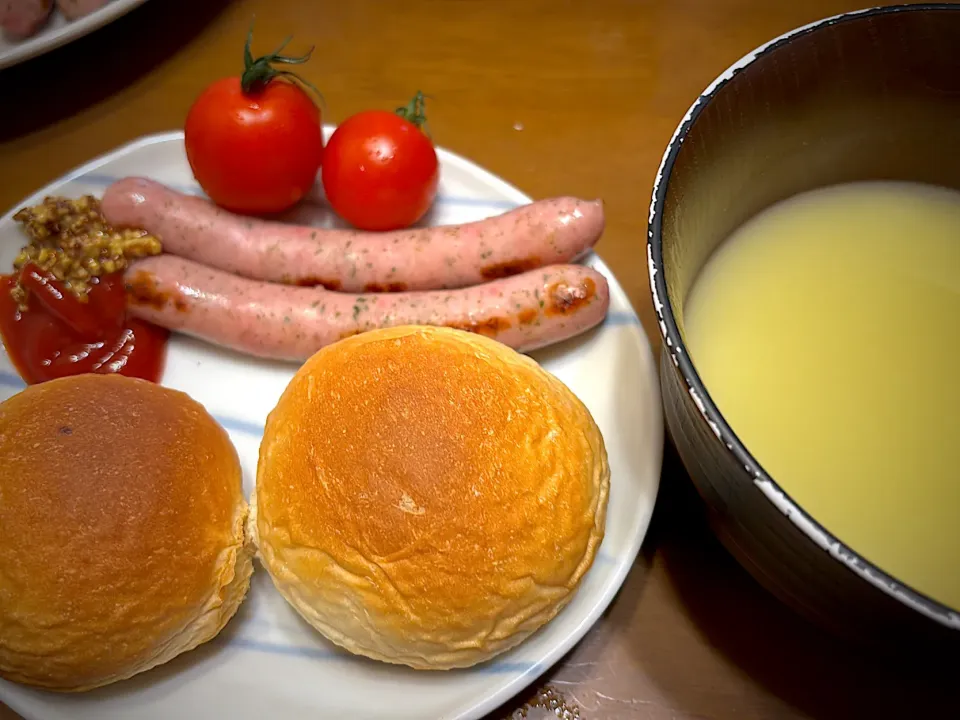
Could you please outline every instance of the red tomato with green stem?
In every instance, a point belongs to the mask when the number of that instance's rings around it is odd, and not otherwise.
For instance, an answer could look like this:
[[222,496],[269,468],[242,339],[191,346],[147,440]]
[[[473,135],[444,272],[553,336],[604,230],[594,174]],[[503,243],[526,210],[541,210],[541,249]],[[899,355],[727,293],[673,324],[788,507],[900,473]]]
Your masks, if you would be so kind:
[[238,213],[265,214],[280,212],[298,203],[315,184],[323,155],[321,110],[303,87],[319,94],[315,87],[288,70],[276,69],[274,65],[302,64],[308,60],[313,49],[301,58],[280,55],[290,38],[271,54],[254,59],[250,51],[252,28],[244,49],[244,71],[241,76],[224,78],[213,83],[201,93],[190,108],[185,125],[185,144],[188,161],[199,185],[217,205]]
[[436,196],[439,179],[439,163],[435,148],[425,130],[424,97],[419,91],[410,104],[393,112],[378,110],[364,111],[350,117],[337,127],[327,143],[322,170],[322,182],[329,204],[339,216],[359,230],[386,231],[408,227],[421,219],[430,208]]

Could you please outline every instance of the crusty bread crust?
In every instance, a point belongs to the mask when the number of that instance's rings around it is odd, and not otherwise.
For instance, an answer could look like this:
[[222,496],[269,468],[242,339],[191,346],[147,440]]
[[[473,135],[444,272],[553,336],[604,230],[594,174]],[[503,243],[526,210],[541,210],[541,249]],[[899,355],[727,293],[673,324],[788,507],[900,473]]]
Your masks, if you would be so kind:
[[0,676],[13,681],[58,691],[82,691],[123,679],[160,664],[214,637],[233,615],[247,591],[252,570],[251,549],[243,531],[247,512],[237,454],[227,435],[201,405],[183,393],[138,379],[90,374],[33,385],[0,405]]
[[592,562],[603,537],[610,474],[602,435],[587,409],[566,386],[527,357],[483,336],[442,328],[402,327],[364,333],[319,351],[298,371],[269,417],[261,446],[256,490],[251,517],[262,561],[280,592],[306,620],[330,640],[356,654],[422,669],[466,667],[488,659],[523,641],[567,604]]

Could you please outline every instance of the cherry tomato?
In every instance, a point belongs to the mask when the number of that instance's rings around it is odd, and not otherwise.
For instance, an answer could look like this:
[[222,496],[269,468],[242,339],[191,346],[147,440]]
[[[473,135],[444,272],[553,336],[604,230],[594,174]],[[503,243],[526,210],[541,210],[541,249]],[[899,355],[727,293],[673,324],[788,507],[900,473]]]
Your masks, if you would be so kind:
[[355,227],[363,230],[384,231],[408,227],[421,219],[431,207],[436,195],[439,178],[439,165],[436,151],[430,139],[421,128],[423,95],[419,94],[410,105],[395,112],[377,110],[365,111],[350,117],[335,130],[326,146],[322,171],[322,182],[329,203],[338,215]]
[[320,109],[300,84],[284,79],[289,76],[313,88],[288,71],[274,69],[270,63],[300,64],[310,57],[289,58],[279,54],[283,46],[269,55],[253,60],[249,50],[249,35],[245,52],[245,71],[241,77],[229,77],[214,82],[203,91],[190,108],[185,125],[185,142],[187,157],[195,177],[208,196],[218,205],[234,212],[249,214],[278,213],[298,203],[316,182],[323,155],[322,123]]

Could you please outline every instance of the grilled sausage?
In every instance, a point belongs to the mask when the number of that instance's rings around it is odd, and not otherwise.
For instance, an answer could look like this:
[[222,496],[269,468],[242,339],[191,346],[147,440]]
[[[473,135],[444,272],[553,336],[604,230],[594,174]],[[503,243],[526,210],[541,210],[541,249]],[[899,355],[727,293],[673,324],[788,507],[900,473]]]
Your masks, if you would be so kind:
[[346,294],[315,288],[301,288],[246,279],[169,254],[137,260],[126,272],[129,311],[146,320],[248,354],[264,358],[303,360],[324,346],[348,336],[377,328],[413,324],[454,327],[483,334],[525,352],[572,337],[602,322],[610,303],[607,280],[593,269],[578,265],[556,265],[466,289],[412,293]]
[[109,186],[102,199],[102,212],[112,226],[141,228],[160,238],[166,252],[248,278],[302,286],[318,286],[348,292],[369,292],[430,290],[465,287],[549,265],[571,262],[589,250],[598,240],[605,224],[602,203],[563,197],[538,201],[492,218],[462,225],[413,229],[384,233],[296,226],[238,216],[221,209],[202,198],[181,194],[155,181],[128,177]]

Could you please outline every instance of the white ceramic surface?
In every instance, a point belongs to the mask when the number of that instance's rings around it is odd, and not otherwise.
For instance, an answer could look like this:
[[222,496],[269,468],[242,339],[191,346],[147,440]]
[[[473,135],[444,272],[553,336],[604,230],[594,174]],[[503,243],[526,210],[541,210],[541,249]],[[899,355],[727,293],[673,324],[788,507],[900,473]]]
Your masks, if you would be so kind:
[[0,32],[0,70],[52,50],[87,34],[109,23],[142,4],[146,0],[112,0],[107,4],[86,16],[71,21],[65,18],[56,8],[49,22],[37,34],[22,40],[12,40]]
[[[234,720],[349,718],[353,720],[444,720],[481,718],[541,675],[582,637],[613,598],[634,561],[651,516],[659,482],[663,435],[657,369],[647,338],[623,290],[600,259],[592,254],[586,261],[610,278],[612,305],[605,324],[581,337],[534,353],[534,357],[567,384],[588,405],[606,439],[612,475],[606,536],[596,561],[571,604],[548,625],[517,648],[483,665],[463,671],[419,672],[350,656],[328,644],[298,617],[274,589],[265,570],[257,566],[249,597],[218,639],[162,667],[114,686],[80,696],[52,695],[0,681],[0,699],[31,720],[168,720],[172,718],[230,718]],[[229,432],[241,457],[247,494],[252,486],[263,423],[295,369],[294,365],[251,359],[183,336],[172,336],[162,384],[184,390],[204,404]],[[0,220],[0,272],[7,271],[24,239],[12,219],[13,210],[52,194],[101,193],[110,180],[135,173],[198,193],[186,161],[181,132],[143,138],[77,169],[27,199]],[[430,224],[444,224],[478,219],[530,201],[524,193],[462,158],[441,149],[442,181]],[[333,221],[318,197],[292,213],[302,222],[327,225]],[[0,350],[0,399],[8,397],[24,386]]]

